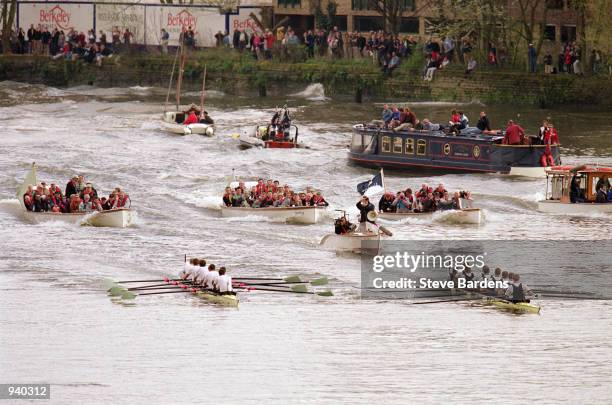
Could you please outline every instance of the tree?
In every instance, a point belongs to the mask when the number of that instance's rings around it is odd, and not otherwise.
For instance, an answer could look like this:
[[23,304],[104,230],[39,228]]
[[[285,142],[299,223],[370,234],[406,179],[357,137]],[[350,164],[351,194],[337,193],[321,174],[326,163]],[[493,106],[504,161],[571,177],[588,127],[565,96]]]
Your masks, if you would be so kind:
[[548,14],[547,0],[516,0],[519,13],[517,22],[520,24],[521,28],[515,32],[521,37],[524,38],[526,42],[534,44],[536,52],[536,58],[538,57],[545,37],[545,31]]
[[385,30],[394,33],[399,32],[402,17],[405,11],[413,10],[414,6],[414,2],[410,0],[368,0],[368,8],[378,12],[383,18]]
[[11,53],[10,39],[12,30],[14,25],[14,21],[16,14],[17,4],[17,0],[2,0],[1,24],[2,28],[1,37],[2,49],[5,54]]
[[336,19],[337,9],[337,3],[332,0],[328,1],[324,10],[321,0],[315,0],[311,2],[311,12],[313,13],[316,27],[322,29],[329,31],[333,28]]

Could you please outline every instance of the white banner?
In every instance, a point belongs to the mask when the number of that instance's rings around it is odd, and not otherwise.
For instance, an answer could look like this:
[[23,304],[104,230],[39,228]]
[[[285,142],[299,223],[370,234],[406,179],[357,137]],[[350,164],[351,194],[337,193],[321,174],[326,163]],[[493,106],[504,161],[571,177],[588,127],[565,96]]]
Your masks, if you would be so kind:
[[[132,43],[139,44],[144,44],[145,11],[145,7],[138,5],[126,5],[106,4],[98,3],[96,6],[96,24],[97,34],[101,30],[107,34],[107,41],[111,42],[113,28],[117,26],[122,34],[127,27],[133,35]],[[122,35],[120,40],[123,41]]]
[[242,7],[237,15],[230,15],[229,30],[230,37],[234,31],[238,29],[244,29],[249,35],[256,31],[258,33],[262,31],[259,27],[250,16],[251,12],[261,19],[261,8],[248,8],[242,9]]
[[215,40],[214,35],[219,31],[223,32],[225,29],[225,14],[219,14],[219,8],[202,8],[178,7],[148,6],[146,9],[146,41],[147,45],[157,45],[160,43],[161,29],[165,29],[170,35],[169,45],[177,45],[182,29],[187,30],[190,26],[195,32],[196,47],[208,47],[215,46]]
[[46,3],[19,3],[19,26],[26,31],[32,24],[36,27],[41,26],[51,31],[55,28],[62,30],[66,33],[71,29],[85,33],[94,27],[93,8],[93,4]]

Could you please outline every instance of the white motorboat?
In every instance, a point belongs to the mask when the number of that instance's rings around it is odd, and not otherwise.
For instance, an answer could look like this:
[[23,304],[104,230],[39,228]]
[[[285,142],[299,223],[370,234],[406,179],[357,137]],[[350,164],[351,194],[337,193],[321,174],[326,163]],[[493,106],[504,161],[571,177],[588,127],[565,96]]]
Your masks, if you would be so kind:
[[233,207],[221,206],[221,213],[222,217],[244,217],[253,216],[269,218],[295,223],[308,224],[314,224],[324,217],[324,213],[327,207],[316,207],[312,206],[306,207],[269,207],[261,208],[239,207]]
[[42,212],[36,212],[26,211],[22,214],[28,222],[35,223],[58,221],[68,223],[84,225],[89,225],[99,227],[115,227],[122,228],[130,226],[133,222],[133,213],[131,209],[127,208],[120,208],[118,209],[88,213],[64,213]]
[[214,124],[199,123],[186,125],[182,124],[185,118],[185,113],[181,111],[168,111],[163,114],[161,123],[160,125],[161,129],[167,132],[179,135],[185,135],[196,134],[209,136],[213,136],[215,129]]
[[25,206],[23,198],[29,185],[35,186],[38,184],[36,172],[36,166],[34,163],[30,171],[17,191],[16,196],[23,210],[23,217],[28,221],[32,223],[37,223],[53,221],[59,221],[68,223],[88,225],[99,227],[119,227],[121,228],[130,226],[134,221],[134,215],[131,208],[121,208],[110,210],[87,213],[83,212],[73,213],[37,212],[28,211]]
[[419,213],[411,212],[399,213],[379,212],[379,218],[387,220],[401,220],[409,218],[420,219],[430,219],[436,214],[451,216],[453,222],[458,223],[480,225],[483,221],[483,214],[480,208],[463,208],[465,209],[429,212],[417,212]]
[[[180,46],[177,52],[172,71],[163,114],[161,120],[160,127],[163,131],[179,135],[185,135],[196,134],[209,136],[213,136],[215,131],[215,127],[213,122],[204,109],[204,103],[206,76],[206,67],[204,68],[203,77],[203,83],[201,95],[200,106],[196,106],[193,104],[188,108],[184,110],[180,109],[181,97],[181,90],[184,68],[187,57],[183,46]],[[170,91],[177,61],[180,57],[177,82],[176,87],[176,102],[174,111],[167,111],[166,108],[168,104],[170,96]],[[184,123],[190,111],[195,111],[199,118],[199,122],[185,125]]]
[[612,167],[604,167],[586,166],[582,165],[577,167],[561,166],[550,167],[547,171],[547,180],[546,199],[538,201],[538,210],[542,212],[560,214],[574,215],[605,214],[612,213],[612,201],[602,202],[597,202],[597,191],[598,185],[603,185],[605,191],[610,189],[610,177],[612,177]]

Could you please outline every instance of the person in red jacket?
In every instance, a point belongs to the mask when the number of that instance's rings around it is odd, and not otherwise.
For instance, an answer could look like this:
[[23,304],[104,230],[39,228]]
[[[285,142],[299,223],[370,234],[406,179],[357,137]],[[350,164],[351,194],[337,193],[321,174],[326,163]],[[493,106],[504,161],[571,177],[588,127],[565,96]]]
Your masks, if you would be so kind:
[[524,129],[513,121],[514,120],[509,120],[505,133],[503,144],[512,145],[519,145],[523,144],[524,138]]
[[198,118],[195,111],[194,110],[190,110],[186,119],[183,123],[183,125],[196,124],[199,122]]

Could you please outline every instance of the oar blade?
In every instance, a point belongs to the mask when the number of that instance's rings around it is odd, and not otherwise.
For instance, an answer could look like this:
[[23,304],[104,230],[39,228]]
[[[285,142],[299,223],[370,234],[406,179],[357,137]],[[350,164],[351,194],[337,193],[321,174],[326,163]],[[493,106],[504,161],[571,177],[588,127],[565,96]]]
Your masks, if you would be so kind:
[[120,287],[116,286],[114,287],[113,287],[108,290],[108,294],[111,296],[119,296],[123,295],[124,292],[126,292],[126,290]]
[[102,280],[102,284],[107,291],[111,289],[113,287],[117,285],[117,284],[114,280],[107,278],[106,278]]
[[298,285],[295,285],[291,287],[291,290],[296,293],[304,293],[308,292],[308,290],[306,286],[302,284]]
[[301,281],[300,277],[298,276],[289,276],[284,279],[285,282],[292,283],[300,283]]
[[333,296],[334,295],[331,290],[327,290],[325,291],[317,292],[316,294],[320,296],[329,297]]
[[313,286],[319,286],[326,285],[330,282],[329,281],[327,277],[321,277],[321,278],[313,280],[309,283]]
[[129,291],[125,291],[121,296],[122,299],[133,299],[138,295],[134,293]]

